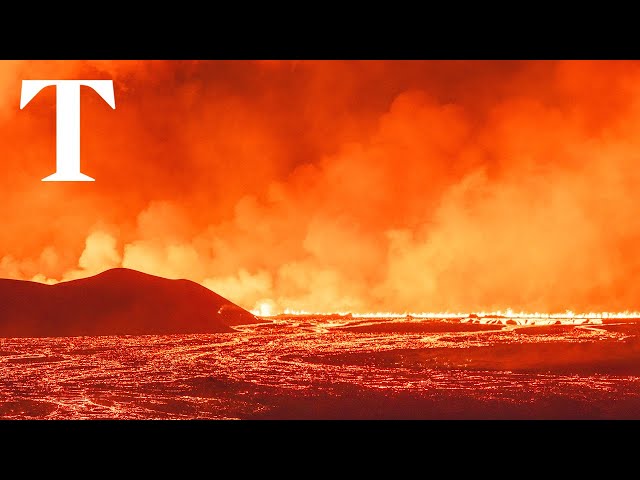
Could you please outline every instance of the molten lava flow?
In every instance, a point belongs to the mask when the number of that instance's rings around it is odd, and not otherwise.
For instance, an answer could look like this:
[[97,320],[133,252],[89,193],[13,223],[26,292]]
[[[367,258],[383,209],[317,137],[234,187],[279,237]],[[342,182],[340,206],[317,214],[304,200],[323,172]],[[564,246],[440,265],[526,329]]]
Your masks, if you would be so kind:
[[[279,315],[286,316],[326,316],[330,315],[345,316],[356,318],[386,319],[401,318],[434,319],[477,318],[504,318],[538,320],[577,320],[632,319],[640,319],[640,312],[631,311],[617,312],[592,312],[578,313],[568,310],[564,312],[549,313],[541,312],[515,312],[511,309],[494,311],[468,312],[406,312],[402,313],[394,312],[375,312],[361,313],[339,312],[314,312],[286,309]],[[262,308],[252,311],[255,315],[264,316],[275,316],[269,304],[268,314],[262,314]]]

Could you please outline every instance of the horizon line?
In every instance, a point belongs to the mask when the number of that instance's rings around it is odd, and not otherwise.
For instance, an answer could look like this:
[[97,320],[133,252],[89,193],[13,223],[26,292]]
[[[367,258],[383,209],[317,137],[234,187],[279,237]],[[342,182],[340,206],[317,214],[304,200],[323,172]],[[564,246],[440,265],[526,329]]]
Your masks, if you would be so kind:
[[[563,312],[529,312],[522,310],[517,312],[511,308],[500,310],[461,311],[417,312],[370,311],[366,312],[336,311],[315,311],[299,310],[286,308],[280,312],[273,312],[272,299],[265,299],[260,302],[260,307],[251,309],[242,307],[253,315],[266,318],[282,316],[336,316],[358,318],[418,318],[427,319],[480,318],[492,317],[530,319],[640,319],[640,311],[634,310],[575,312],[569,308]],[[59,280],[46,277],[40,274],[35,275],[31,280],[4,277],[1,279],[32,282],[47,285],[53,285],[91,278],[112,270],[126,270],[169,280],[189,280],[208,289],[212,290],[199,282],[185,278],[171,278],[128,267],[117,266],[89,273],[78,277]]]
[[293,316],[336,316],[358,318],[430,318],[434,319],[463,318],[485,318],[490,317],[513,318],[541,319],[627,319],[640,318],[640,312],[627,310],[615,312],[606,311],[598,312],[581,312],[577,313],[570,310],[562,312],[516,312],[511,309],[491,311],[451,312],[339,312],[316,312],[286,309],[280,313],[271,313],[253,309],[249,312],[257,316],[264,317]]

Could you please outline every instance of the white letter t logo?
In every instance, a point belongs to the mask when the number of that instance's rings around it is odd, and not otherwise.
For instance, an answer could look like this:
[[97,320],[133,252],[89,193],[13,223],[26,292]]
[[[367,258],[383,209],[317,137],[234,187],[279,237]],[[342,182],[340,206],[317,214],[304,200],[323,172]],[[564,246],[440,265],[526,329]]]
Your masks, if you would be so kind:
[[98,93],[105,102],[115,109],[115,102],[113,84],[113,80],[23,80],[22,85],[20,105],[21,110],[44,88],[51,85],[56,85],[56,172],[41,181],[94,181],[94,179],[80,172],[80,85],[89,86]]

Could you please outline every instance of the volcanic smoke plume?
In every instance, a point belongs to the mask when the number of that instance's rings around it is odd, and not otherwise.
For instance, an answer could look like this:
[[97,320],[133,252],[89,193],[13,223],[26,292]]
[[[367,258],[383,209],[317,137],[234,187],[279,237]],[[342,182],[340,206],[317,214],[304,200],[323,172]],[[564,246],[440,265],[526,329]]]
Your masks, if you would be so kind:
[[[530,311],[615,311],[640,309],[640,222],[636,219],[640,193],[640,62],[317,61],[85,61],[38,62],[0,61],[0,142],[3,162],[0,243],[0,277],[53,282],[87,277],[113,267],[126,267],[165,277],[193,279],[247,309],[265,305],[275,312],[285,309],[315,311],[477,311],[509,308]],[[117,109],[112,110],[90,89],[82,89],[82,171],[97,180],[93,183],[42,183],[55,169],[55,88],[46,88],[21,112],[19,107],[21,79],[114,79]]]

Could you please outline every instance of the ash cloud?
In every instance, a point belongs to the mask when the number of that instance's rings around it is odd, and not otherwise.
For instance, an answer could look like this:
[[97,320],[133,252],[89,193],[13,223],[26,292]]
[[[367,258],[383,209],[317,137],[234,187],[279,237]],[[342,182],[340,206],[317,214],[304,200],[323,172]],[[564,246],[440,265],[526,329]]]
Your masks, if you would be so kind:
[[[640,310],[635,279],[640,268],[638,207],[640,179],[640,62],[333,62],[180,62],[0,62],[0,135],[5,171],[2,179],[4,228],[0,235],[0,276],[51,282],[90,275],[117,265],[171,278],[191,278],[248,309],[267,304],[274,310],[339,311],[482,311],[508,308],[530,311],[603,311]],[[55,155],[54,92],[43,92],[23,111],[18,110],[20,78],[114,78],[117,111],[106,108],[88,92],[82,92],[82,170],[98,180],[92,184],[44,184],[38,180],[52,172]]]

